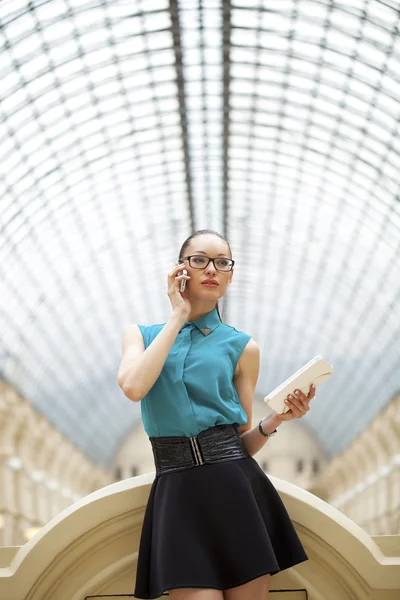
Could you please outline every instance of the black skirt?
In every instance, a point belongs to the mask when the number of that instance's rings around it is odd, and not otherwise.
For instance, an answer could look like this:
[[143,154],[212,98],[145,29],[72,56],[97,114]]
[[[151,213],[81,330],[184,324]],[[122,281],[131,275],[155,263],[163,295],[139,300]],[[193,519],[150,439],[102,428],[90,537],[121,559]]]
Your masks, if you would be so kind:
[[155,599],[175,588],[211,588],[223,590],[242,585],[265,574],[274,574],[307,560],[307,556],[277,491],[253,457],[246,452],[246,457],[212,464],[204,464],[180,471],[157,475],[152,485],[145,513],[140,542],[134,597],[142,599]]

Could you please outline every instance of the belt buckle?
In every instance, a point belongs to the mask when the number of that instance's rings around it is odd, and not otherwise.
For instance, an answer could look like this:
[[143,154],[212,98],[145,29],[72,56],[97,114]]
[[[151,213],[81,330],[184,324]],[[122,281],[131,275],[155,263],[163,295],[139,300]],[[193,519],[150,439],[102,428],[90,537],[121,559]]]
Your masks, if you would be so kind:
[[203,457],[201,453],[200,447],[198,443],[197,436],[196,436],[188,438],[190,442],[192,449],[193,455],[195,460],[195,464],[196,466],[200,466],[204,464],[205,462]]

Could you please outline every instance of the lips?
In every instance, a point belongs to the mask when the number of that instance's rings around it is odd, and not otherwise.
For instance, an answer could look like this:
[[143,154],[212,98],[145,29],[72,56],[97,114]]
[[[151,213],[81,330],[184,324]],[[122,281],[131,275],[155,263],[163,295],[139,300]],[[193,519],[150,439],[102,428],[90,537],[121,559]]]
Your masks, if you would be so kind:
[[210,287],[217,287],[219,285],[218,282],[211,280],[206,280],[202,282],[202,285],[206,285]]

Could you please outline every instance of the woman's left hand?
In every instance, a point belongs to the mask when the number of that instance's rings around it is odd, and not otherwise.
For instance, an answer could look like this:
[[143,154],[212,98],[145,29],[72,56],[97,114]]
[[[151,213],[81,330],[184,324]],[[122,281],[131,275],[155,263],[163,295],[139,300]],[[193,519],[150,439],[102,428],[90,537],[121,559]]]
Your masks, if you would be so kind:
[[311,385],[309,392],[307,396],[299,390],[295,390],[293,394],[288,395],[285,401],[286,406],[290,409],[285,413],[277,414],[276,419],[283,422],[301,418],[310,410],[309,403],[315,396],[315,386]]

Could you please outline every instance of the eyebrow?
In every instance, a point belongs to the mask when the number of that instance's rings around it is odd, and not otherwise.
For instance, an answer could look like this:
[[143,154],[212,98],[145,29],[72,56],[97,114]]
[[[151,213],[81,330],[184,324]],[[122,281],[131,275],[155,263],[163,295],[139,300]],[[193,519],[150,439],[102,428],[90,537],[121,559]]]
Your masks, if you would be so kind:
[[[206,252],[202,251],[194,251],[194,253],[201,253],[206,254]],[[216,256],[223,256],[229,258],[227,255],[222,253],[223,254],[219,254]]]

